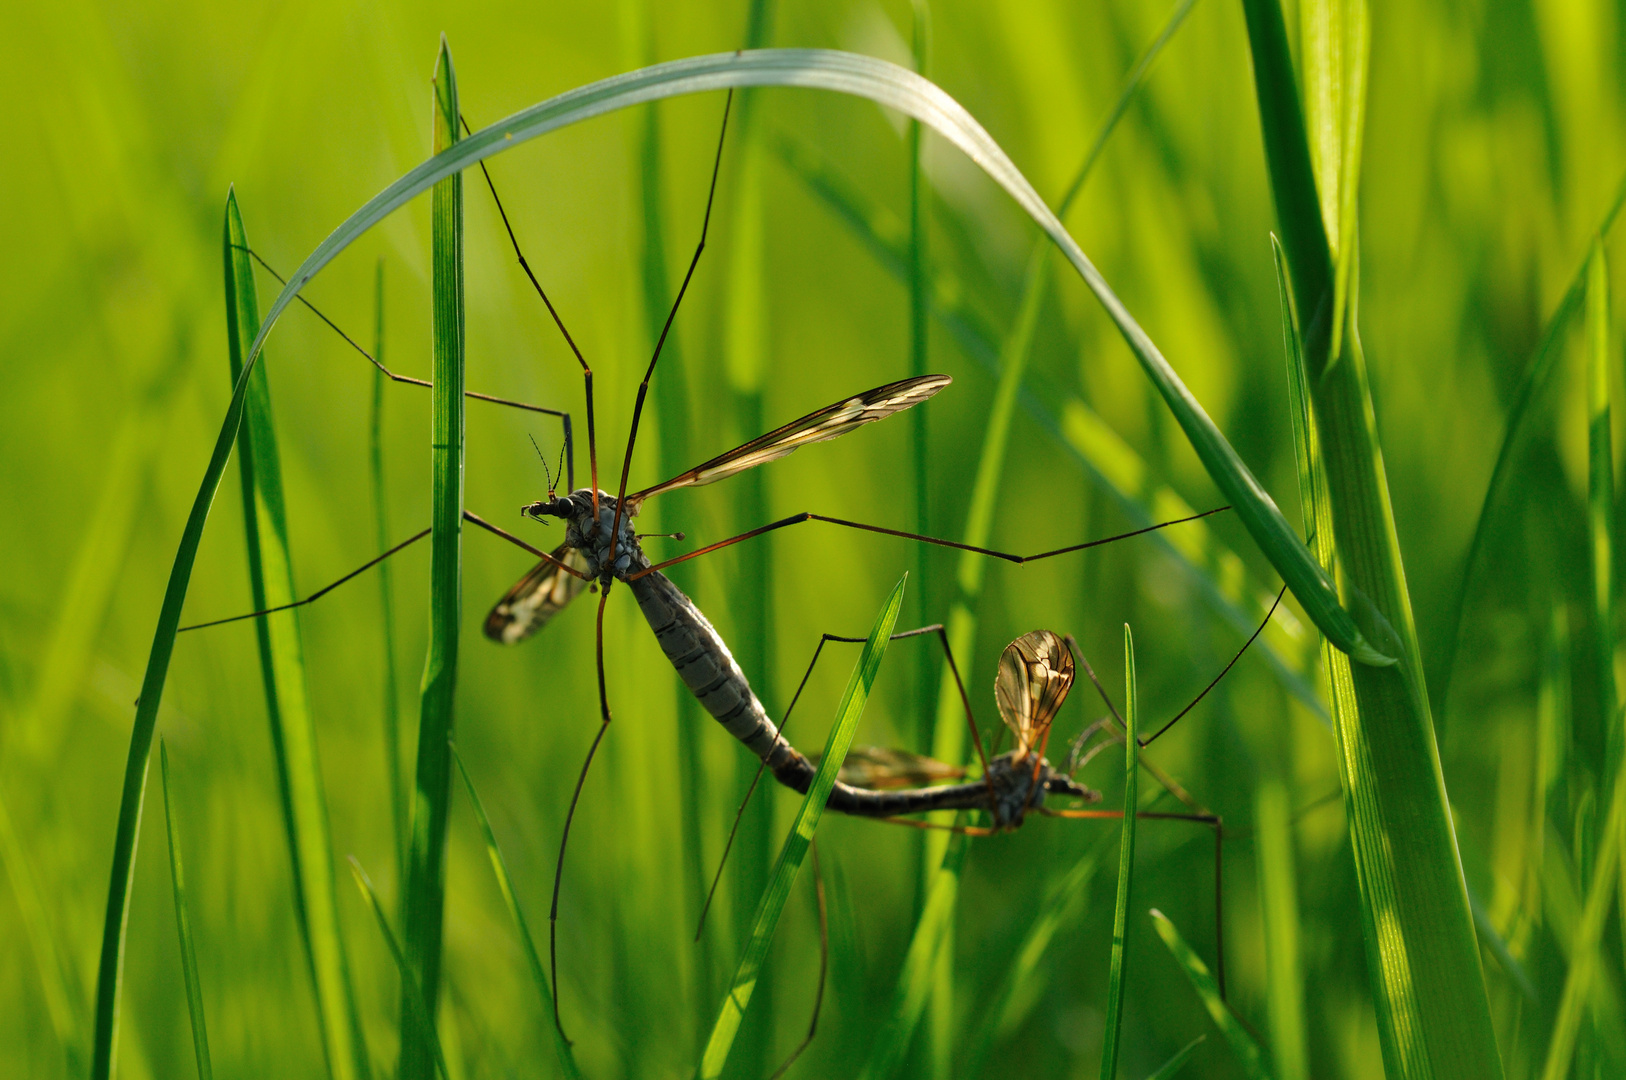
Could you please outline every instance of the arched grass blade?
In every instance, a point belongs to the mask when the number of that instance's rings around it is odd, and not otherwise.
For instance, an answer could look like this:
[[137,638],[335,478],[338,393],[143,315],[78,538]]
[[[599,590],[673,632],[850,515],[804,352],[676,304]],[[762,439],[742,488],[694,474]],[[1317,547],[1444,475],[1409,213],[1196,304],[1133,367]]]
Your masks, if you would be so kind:
[[1152,909],[1151,914],[1158,933],[1180,966],[1233,1051],[1245,1074],[1252,1080],[1270,1080],[1271,1076],[1262,1050],[1220,996],[1218,988],[1206,965],[1183,939],[1171,921],[1158,910]]
[[963,864],[969,845],[968,837],[960,832],[952,836],[941,865],[928,886],[927,898],[914,931],[884,1023],[862,1074],[863,1080],[887,1080],[896,1075],[912,1040],[939,970],[941,952],[949,947]]
[[374,915],[391,956],[397,968],[401,982],[403,1002],[408,1008],[402,1024],[415,1030],[415,1037],[425,1045],[431,1055],[434,1069],[443,1080],[451,1080],[428,1002],[395,934],[391,930],[387,916],[379,902],[369,877],[355,857],[351,855],[350,860],[353,877],[368,907]]
[[1103,1047],[1100,1074],[1102,1080],[1115,1080],[1122,1018],[1125,961],[1127,950],[1128,917],[1132,885],[1138,801],[1139,706],[1132,632],[1126,623],[1124,633],[1125,657],[1125,784],[1119,865],[1108,990],[1107,1011],[1103,1034]]
[[[414,986],[403,983],[401,1073],[406,1080],[426,1080],[431,1070],[430,1048],[422,1037],[426,1029],[432,1035],[440,980],[445,876],[445,846],[450,799],[451,759],[461,606],[461,531],[464,489],[464,315],[463,196],[460,172],[449,171],[434,188],[431,207],[432,226],[433,384],[431,459],[431,543],[429,643],[422,685],[408,870],[403,907],[403,943]],[[443,153],[458,144],[460,129],[456,79],[448,44],[443,35],[433,83],[434,146]],[[406,1016],[420,1006],[427,1011],[427,1026],[406,1024]],[[421,1003],[409,1000],[421,991]]]
[[503,898],[516,927],[532,978],[542,1000],[543,1011],[561,1068],[568,1078],[577,1078],[581,1075],[569,1043],[557,1025],[551,1022],[554,1012],[553,998],[540,958],[518,900],[506,864],[491,827],[489,820],[466,767],[454,746],[452,755],[466,788],[472,808],[485,841],[488,855]]
[[1153,1073],[1148,1076],[1147,1080],[1170,1080],[1177,1075],[1197,1049],[1206,1039],[1206,1035],[1199,1035],[1175,1054],[1171,1059]]
[[[331,841],[312,710],[308,690],[298,612],[289,610],[257,618],[255,626],[267,713],[271,725],[284,826],[293,870],[294,900],[310,968],[329,1074],[337,1080],[367,1075],[369,1067],[340,930]],[[254,611],[287,605],[296,599],[281,470],[267,370],[262,363],[250,375],[245,415],[238,442],[248,567]],[[225,264],[229,357],[234,380],[242,369],[242,358],[259,327],[258,305],[248,241],[234,190],[228,194],[225,219]]]
[[186,902],[186,890],[179,836],[170,791],[167,747],[160,741],[161,774],[173,894],[186,994],[199,1080],[213,1080],[203,1003],[195,949]]
[[878,615],[842,697],[816,773],[784,843],[757,909],[752,935],[744,947],[729,991],[723,1001],[696,1074],[704,1080],[721,1076],[799,867],[803,862],[873,686],[903,602],[907,574],[895,586]]

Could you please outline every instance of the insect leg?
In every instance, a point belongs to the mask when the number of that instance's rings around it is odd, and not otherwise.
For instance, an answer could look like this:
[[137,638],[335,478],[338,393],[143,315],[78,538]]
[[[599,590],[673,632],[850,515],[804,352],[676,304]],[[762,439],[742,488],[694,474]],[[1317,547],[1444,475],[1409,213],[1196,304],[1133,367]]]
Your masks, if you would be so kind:
[[567,812],[558,853],[549,916],[550,976],[554,989],[554,1019],[561,1036],[565,1035],[559,1012],[560,987],[557,974],[557,934],[558,910],[565,856],[573,820],[590,766],[603,739],[609,728],[612,718],[607,698],[604,663],[603,632],[604,612],[609,591],[608,586],[600,592],[596,626],[596,659],[598,686],[601,709],[601,726],[593,740],[578,776]]
[[817,521],[983,555],[1017,564],[1021,564],[1112,543],[1176,525],[1187,523],[1227,510],[1226,506],[1119,534],[1032,555],[1020,555],[944,539],[807,512],[802,512],[656,564],[631,576],[635,578],[781,528],[809,521]]

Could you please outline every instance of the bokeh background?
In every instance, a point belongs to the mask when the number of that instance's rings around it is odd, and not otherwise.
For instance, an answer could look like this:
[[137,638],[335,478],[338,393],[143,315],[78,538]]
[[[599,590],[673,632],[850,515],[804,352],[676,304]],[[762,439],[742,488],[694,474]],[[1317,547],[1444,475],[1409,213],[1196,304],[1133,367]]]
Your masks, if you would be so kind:
[[[0,13],[0,89],[14,132],[0,161],[0,560],[1,1062],[8,1076],[82,1073],[117,801],[135,697],[171,558],[229,396],[219,248],[224,198],[234,184],[254,247],[285,272],[354,208],[428,153],[429,79],[440,31],[456,56],[464,113],[476,127],[571,87],[649,62],[743,46],[746,4],[410,6],[352,3],[103,5],[70,0]],[[1598,0],[1375,4],[1362,202],[1361,327],[1464,867],[1485,922],[1512,945],[1524,982],[1485,952],[1504,1057],[1516,1077],[1539,1061],[1564,972],[1566,843],[1588,812],[1580,795],[1531,818],[1537,716],[1546,707],[1579,749],[1600,741],[1591,653],[1578,645],[1589,632],[1584,395],[1575,333],[1538,403],[1454,638],[1463,563],[1515,386],[1611,199],[1623,162],[1623,9]],[[809,91],[754,94],[724,153],[710,240],[658,373],[632,480],[642,486],[806,411],[910,371],[910,290],[888,253],[908,248],[910,162],[906,124],[870,104]],[[701,894],[755,763],[685,699],[628,596],[612,596],[604,635],[614,724],[578,814],[561,904],[560,998],[590,1076],[671,1076],[691,1071],[794,798],[759,791],[702,943],[691,943]],[[1199,0],[1118,126],[1066,222],[1293,521],[1298,510],[1266,179],[1240,6]],[[245,623],[182,637],[160,715],[187,864],[211,1042],[220,1075],[317,1075],[324,1061],[298,929],[253,632]],[[1288,612],[1153,757],[1226,821],[1225,950],[1234,1008],[1262,1033],[1270,1031],[1253,820],[1257,783],[1269,771],[1291,791],[1309,1059],[1315,1076],[1368,1076],[1381,1068],[1329,730],[1316,705],[1315,640]],[[696,239],[723,98],[712,94],[603,118],[514,149],[490,165],[527,255],[596,371],[602,465],[610,488],[652,333]],[[971,846],[951,977],[905,1068],[927,1074],[988,1075],[1093,1075],[1099,1057],[1111,927],[1115,825],[1041,820]],[[1172,505],[1221,501],[1120,340],[1076,278],[1057,271],[1046,287],[995,506],[993,545],[1027,553],[1132,528]],[[988,566],[971,653],[958,658],[985,731],[998,650],[1037,626],[1074,633],[1121,697],[1121,625],[1134,625],[1146,715],[1172,716],[1237,649],[1277,583],[1238,525],[1222,515],[1202,527],[1024,567]],[[530,565],[523,552],[468,533],[458,737],[539,935],[570,785],[596,726],[591,605],[581,602],[525,646],[499,650],[478,636],[486,606]],[[932,3],[926,72],[975,115],[1054,204],[1172,4]],[[962,535],[1003,344],[1012,332],[1036,229],[971,163],[926,139],[930,366],[956,382],[927,406],[926,532]],[[956,562],[900,541],[811,524],[695,562],[679,577],[730,641],[772,714],[781,714],[821,632],[863,634],[897,576],[911,572],[907,622],[944,620],[960,597]],[[368,466],[372,370],[308,312],[291,310],[267,347],[299,588],[313,590],[376,554]],[[793,1076],[855,1073],[874,1046],[921,901],[928,843],[915,831],[829,817],[820,831],[833,946],[821,1031]],[[302,616],[336,853],[357,855],[391,905],[398,885],[384,749],[384,651],[378,583],[369,575]],[[552,1042],[462,791],[451,829],[442,1028],[456,1076],[549,1075]],[[1141,831],[1122,1063],[1143,1076],[1206,1031],[1190,1075],[1241,1075],[1144,913],[1157,906],[1213,961],[1213,851],[1202,829],[1151,821]],[[804,509],[911,530],[918,525],[911,417],[898,418],[729,483],[653,503],[643,525],[707,541]],[[487,192],[468,178],[468,386],[583,414],[578,370],[514,262]],[[118,1067],[126,1078],[187,1075],[192,1054],[154,774],[135,872]],[[382,261],[388,362],[418,377],[429,373],[428,202],[420,199],[357,244],[305,291],[332,320],[370,341]],[[818,970],[817,919],[805,868],[730,1069],[764,1076],[803,1035]],[[530,415],[469,404],[468,506],[504,524],[545,486],[529,437],[552,455],[559,428]],[[911,64],[912,12],[905,4],[769,4],[768,44],[849,49]],[[941,662],[924,641],[892,650],[859,741],[930,749]],[[384,397],[388,516],[402,538],[427,520],[428,394],[392,385]],[[375,1067],[387,1072],[396,1054],[396,973],[361,898],[341,879],[347,948]],[[187,622],[250,610],[235,467],[215,504],[187,603]],[[426,548],[394,560],[399,714],[410,751],[425,630]],[[795,741],[818,746],[854,656],[822,660],[795,715]],[[1626,1063],[1619,1018],[1597,1023],[1597,1061]],[[1082,687],[1057,723],[1070,736],[1102,711]],[[1055,934],[1020,968],[1020,946],[1047,916]],[[1111,753],[1082,775],[1115,798]],[[1619,1006],[1618,966],[1599,992]]]

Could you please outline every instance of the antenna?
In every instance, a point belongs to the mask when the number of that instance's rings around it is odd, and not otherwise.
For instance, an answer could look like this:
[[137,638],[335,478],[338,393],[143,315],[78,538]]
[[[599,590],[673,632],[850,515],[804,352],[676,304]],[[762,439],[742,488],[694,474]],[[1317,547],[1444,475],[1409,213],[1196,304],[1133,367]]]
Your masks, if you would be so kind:
[[552,474],[549,470],[545,458],[536,442],[534,436],[528,436],[544,470],[547,483],[547,493],[550,501],[554,498],[556,485]]

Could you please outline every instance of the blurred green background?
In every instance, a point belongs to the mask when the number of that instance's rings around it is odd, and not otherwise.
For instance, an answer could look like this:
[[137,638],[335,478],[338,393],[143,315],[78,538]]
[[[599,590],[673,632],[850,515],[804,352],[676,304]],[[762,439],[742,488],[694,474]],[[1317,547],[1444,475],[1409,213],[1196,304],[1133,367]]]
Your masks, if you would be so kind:
[[[285,273],[356,206],[428,154],[429,80],[439,32],[448,34],[472,126],[619,70],[746,43],[745,4],[397,8],[368,4],[98,6],[72,0],[0,13],[0,92],[15,126],[0,164],[0,516],[0,857],[0,1062],[12,1076],[82,1073],[117,801],[137,686],[180,528],[229,396],[220,272],[221,207],[234,184],[255,249]],[[1361,326],[1468,886],[1525,980],[1486,951],[1486,974],[1510,1076],[1539,1065],[1562,980],[1578,870],[1566,860],[1591,778],[1569,760],[1569,801],[1532,815],[1540,709],[1582,749],[1601,742],[1591,652],[1562,645],[1589,633],[1584,394],[1578,332],[1540,396],[1453,641],[1462,565],[1513,393],[1547,317],[1579,266],[1625,162],[1620,4],[1512,2],[1375,6],[1363,195]],[[708,245],[657,376],[631,483],[636,488],[843,395],[909,374],[909,288],[880,251],[908,246],[909,160],[906,125],[871,104],[809,91],[761,91],[735,116]],[[578,812],[561,905],[560,999],[590,1076],[672,1076],[692,1069],[794,798],[760,792],[701,945],[691,944],[700,896],[756,762],[691,706],[629,598],[612,596],[604,632],[614,724]],[[1240,8],[1200,0],[1135,99],[1066,222],[1289,515],[1298,520],[1269,200]],[[211,1042],[220,1074],[316,1075],[324,1061],[291,888],[253,631],[247,622],[181,637],[160,716],[184,841]],[[1289,762],[1310,1066],[1316,1076],[1368,1076],[1381,1067],[1329,730],[1313,706],[1315,641],[1286,613],[1212,696],[1150,755],[1226,820],[1225,949],[1234,1008],[1263,1034],[1270,1029],[1252,821],[1261,762]],[[639,373],[697,234],[723,98],[712,94],[594,120],[498,156],[490,167],[527,255],[597,374],[602,482],[612,489]],[[984,1075],[1093,1075],[1100,1052],[1115,855],[1062,905],[1046,900],[1116,825],[1046,820],[972,845],[959,911],[953,981],[906,1067],[931,1075],[931,1045],[951,1046],[958,1076],[985,1045]],[[1070,273],[1047,285],[996,506],[992,545],[1030,553],[1117,531],[1220,499],[1113,329]],[[972,654],[958,657],[985,732],[998,650],[1038,626],[1075,634],[1121,696],[1121,624],[1134,624],[1145,715],[1170,716],[1224,666],[1277,584],[1237,523],[1221,515],[1205,527],[1024,567],[988,566]],[[479,532],[467,534],[458,738],[539,936],[569,789],[596,726],[591,604],[579,603],[524,647],[499,650],[478,637],[479,619],[530,561]],[[933,3],[926,72],[978,118],[1054,205],[1169,5]],[[972,163],[928,137],[926,215],[936,303],[927,364],[956,382],[928,406],[927,532],[962,535],[1003,340],[1011,333],[1036,230]],[[810,524],[695,562],[679,577],[729,640],[772,715],[781,715],[821,631],[862,635],[898,574],[912,571],[905,621],[945,620],[957,598],[956,561],[889,539]],[[267,346],[300,589],[313,590],[376,554],[367,463],[372,371],[308,311],[290,310]],[[922,835],[832,815],[821,830],[833,953],[820,1033],[793,1076],[850,1075],[871,1053],[922,898]],[[336,853],[357,855],[392,905],[397,883],[385,760],[379,594],[369,576],[307,610],[302,620]],[[458,1076],[549,1075],[552,1040],[461,791],[450,846],[442,1032]],[[1202,829],[1152,821],[1140,833],[1122,1070],[1142,1077],[1204,1031],[1190,1075],[1241,1075],[1144,913],[1155,905],[1213,962],[1213,851]],[[715,487],[654,503],[642,524],[707,542],[802,509],[911,530],[918,524],[908,416]],[[573,411],[579,485],[588,482],[578,370],[514,262],[487,191],[467,178],[468,387]],[[159,801],[150,787],[131,912],[118,1066],[125,1077],[187,1075],[193,1068]],[[389,364],[428,375],[428,202],[420,199],[343,255],[304,294],[352,335],[371,340],[375,265],[384,263]],[[804,1033],[819,963],[816,913],[805,869],[730,1067],[740,1077],[769,1073]],[[471,402],[467,505],[504,525],[545,486],[528,435],[553,454],[556,424]],[[766,44],[850,49],[911,64],[907,5],[771,4]],[[940,662],[926,640],[894,645],[858,741],[928,750]],[[427,393],[392,385],[385,402],[389,517],[402,538],[428,520]],[[250,610],[235,466],[215,506],[188,598],[186,623]],[[395,1056],[396,973],[360,897],[341,881],[347,948],[375,1067]],[[411,739],[425,630],[427,548],[394,560],[402,729]],[[816,748],[856,653],[821,660],[790,733]],[[1016,954],[1042,911],[1058,916],[1054,937],[1008,995]],[[1626,1068],[1619,1011],[1595,1025],[1598,1066]],[[1101,711],[1081,688],[1057,724],[1070,737]],[[1598,1002],[1620,1009],[1621,969],[1611,961]],[[1115,795],[1114,764],[1101,759],[1081,777]],[[699,787],[684,792],[677,763],[688,752]]]

